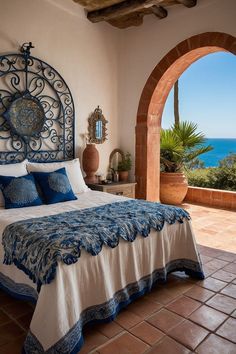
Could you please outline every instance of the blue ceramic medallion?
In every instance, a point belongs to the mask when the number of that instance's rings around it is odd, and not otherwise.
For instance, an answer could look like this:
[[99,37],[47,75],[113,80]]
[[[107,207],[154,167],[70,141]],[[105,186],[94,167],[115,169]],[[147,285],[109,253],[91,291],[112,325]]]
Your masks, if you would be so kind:
[[42,131],[45,121],[45,114],[42,106],[40,102],[35,98],[31,96],[24,96],[14,100],[11,104],[8,109],[4,114],[4,116],[7,120],[9,124],[16,134],[22,137],[30,137],[36,135]]

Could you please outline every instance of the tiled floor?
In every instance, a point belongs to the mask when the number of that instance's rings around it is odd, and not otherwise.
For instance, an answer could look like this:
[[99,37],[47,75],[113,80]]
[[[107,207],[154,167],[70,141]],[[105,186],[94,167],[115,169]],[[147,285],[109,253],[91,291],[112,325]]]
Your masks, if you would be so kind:
[[183,204],[183,207],[190,212],[192,218],[192,222],[194,229],[196,237],[198,243],[202,245],[231,252],[236,253],[236,211],[232,211],[217,209],[190,204]]
[[[236,354],[236,212],[226,211],[190,205],[183,206],[190,211],[205,271],[207,278],[203,281],[192,280],[181,273],[170,275],[167,284],[154,288],[152,292],[130,305],[118,315],[115,321],[108,324],[96,325],[85,330],[85,344],[79,354],[185,354],[189,353],[210,354]],[[0,290],[0,354],[20,354],[22,345],[29,325],[33,310],[32,305],[13,299]]]

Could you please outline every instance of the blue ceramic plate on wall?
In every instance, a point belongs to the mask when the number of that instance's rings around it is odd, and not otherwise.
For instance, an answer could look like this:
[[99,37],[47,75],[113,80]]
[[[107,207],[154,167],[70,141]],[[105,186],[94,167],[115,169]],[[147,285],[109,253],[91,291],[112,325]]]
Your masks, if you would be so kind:
[[3,115],[8,122],[13,131],[17,134],[22,137],[30,137],[35,135],[41,132],[43,128],[45,121],[45,114],[42,106],[40,102],[35,98],[31,96],[24,96],[14,100],[11,104],[7,110]]

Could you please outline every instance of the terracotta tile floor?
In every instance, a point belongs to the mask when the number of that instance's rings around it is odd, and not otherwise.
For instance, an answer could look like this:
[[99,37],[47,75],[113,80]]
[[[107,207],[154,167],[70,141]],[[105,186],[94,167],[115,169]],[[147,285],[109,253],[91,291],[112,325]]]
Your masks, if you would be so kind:
[[[191,213],[193,226],[204,266],[206,277],[204,281],[191,280],[181,272],[170,275],[167,283],[152,290],[152,292],[134,302],[119,314],[115,321],[108,324],[96,325],[85,330],[85,344],[79,354],[185,354],[189,353],[208,354],[236,354],[236,212],[186,204],[183,206]],[[0,290],[0,354],[20,354],[22,346],[33,311],[33,305],[13,299]]]
[[[192,223],[194,228],[195,234],[198,244],[225,251],[236,253],[236,211],[231,211],[218,209],[190,204],[183,204],[183,207],[190,212],[192,219]],[[222,254],[219,259],[227,262],[234,259],[234,255]],[[210,257],[211,252],[210,251],[209,256]],[[209,255],[206,253],[207,257]],[[215,255],[217,254],[213,253]]]

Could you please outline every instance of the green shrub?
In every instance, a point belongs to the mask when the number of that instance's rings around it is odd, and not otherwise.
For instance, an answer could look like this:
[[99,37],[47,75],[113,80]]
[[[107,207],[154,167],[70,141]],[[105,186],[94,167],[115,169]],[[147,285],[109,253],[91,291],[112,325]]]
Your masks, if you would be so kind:
[[196,169],[192,170],[188,169],[186,173],[188,180],[188,185],[192,186],[217,189],[225,190],[236,191],[236,154],[232,153],[234,154],[230,154],[219,162],[219,167],[206,168],[202,169]]
[[187,172],[186,174],[188,179],[188,183],[190,186],[194,186],[199,187],[209,188],[208,179],[208,175],[209,169],[195,169],[193,170],[187,170]]
[[236,163],[230,167],[220,167],[210,170],[208,176],[208,183],[210,187],[211,188],[227,190],[236,191]]
[[231,168],[236,165],[236,153],[231,153],[223,159],[219,161],[219,167],[226,167]]

